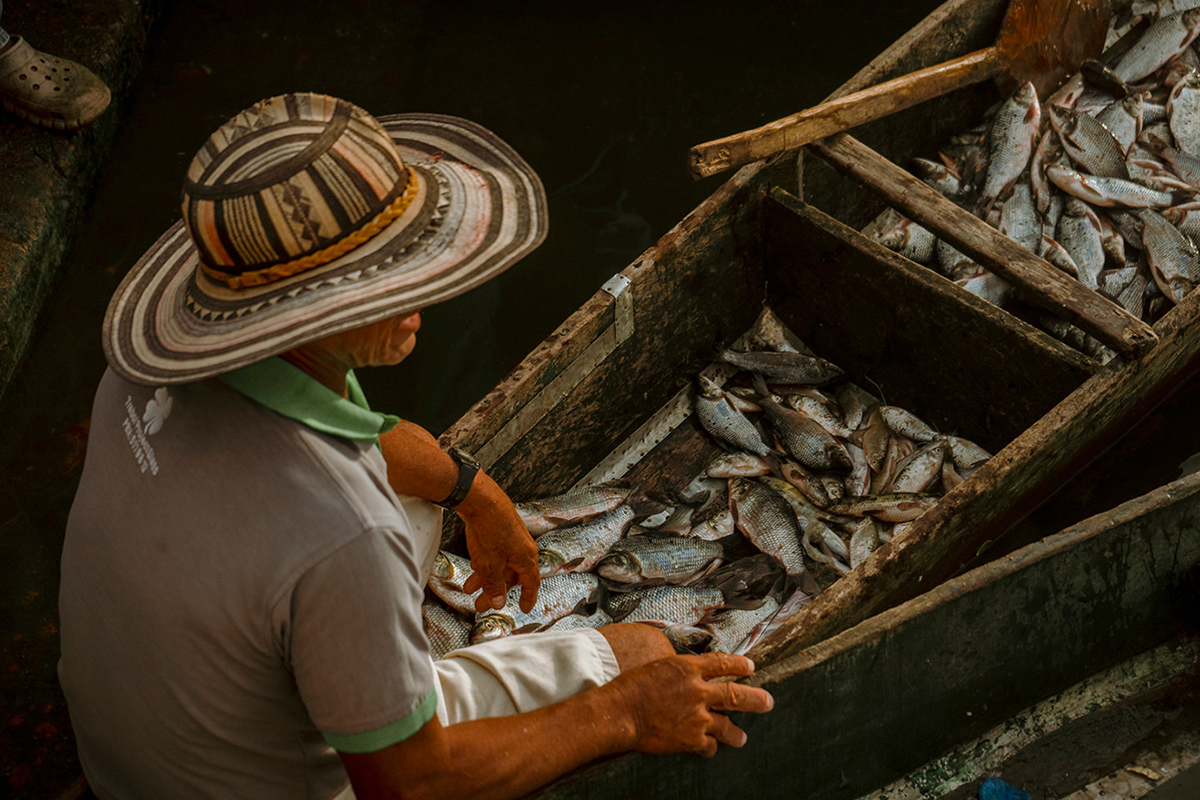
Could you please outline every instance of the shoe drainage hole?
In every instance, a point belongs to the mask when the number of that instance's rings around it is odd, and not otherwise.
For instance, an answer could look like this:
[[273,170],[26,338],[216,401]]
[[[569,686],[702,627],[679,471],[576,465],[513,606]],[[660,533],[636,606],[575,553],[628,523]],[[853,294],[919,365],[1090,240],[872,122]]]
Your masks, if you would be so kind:
[[40,85],[38,84],[34,84],[32,87],[32,89],[36,91],[40,89]]
[[28,76],[26,74],[23,74],[19,75],[19,80],[23,80],[21,81],[27,80]]
[[37,65],[33,65],[30,67],[30,71],[35,72],[39,71]]

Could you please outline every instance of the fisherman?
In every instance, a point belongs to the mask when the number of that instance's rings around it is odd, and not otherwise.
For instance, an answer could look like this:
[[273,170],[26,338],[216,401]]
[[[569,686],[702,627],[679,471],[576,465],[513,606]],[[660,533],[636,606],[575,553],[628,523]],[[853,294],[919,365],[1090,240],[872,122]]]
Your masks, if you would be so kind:
[[503,490],[463,451],[446,452],[420,427],[369,409],[353,369],[398,363],[414,349],[422,309],[462,293],[497,275],[540,244],[546,234],[546,202],[539,178],[519,156],[489,131],[459,118],[414,113],[375,118],[349,102],[311,93],[265,99],[230,120],[206,142],[190,165],[183,188],[183,217],[134,266],[110,301],[102,335],[109,368],[96,394],[86,465],[68,523],[62,563],[60,674],[87,780],[99,798],[218,797],[272,798],[505,797],[521,795],[594,758],[629,750],[713,754],[720,743],[741,747],[746,737],[721,711],[767,712],[774,702],[764,690],[709,678],[748,675],[754,664],[737,655],[676,656],[660,631],[638,624],[507,637],[431,659],[419,609],[439,542],[442,506],[463,517],[480,610],[500,607],[518,583],[523,609],[533,607],[539,586],[535,546]]

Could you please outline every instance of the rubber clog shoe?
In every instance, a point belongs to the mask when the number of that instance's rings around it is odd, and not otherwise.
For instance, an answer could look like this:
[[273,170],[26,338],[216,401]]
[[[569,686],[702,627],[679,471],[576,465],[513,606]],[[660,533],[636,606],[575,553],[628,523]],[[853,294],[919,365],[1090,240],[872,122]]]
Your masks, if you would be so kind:
[[88,69],[77,63],[35,50],[22,37],[14,37],[12,46],[0,54],[0,102],[6,110],[29,122],[47,128],[62,130],[73,130],[89,123],[108,107],[111,97],[109,88]]

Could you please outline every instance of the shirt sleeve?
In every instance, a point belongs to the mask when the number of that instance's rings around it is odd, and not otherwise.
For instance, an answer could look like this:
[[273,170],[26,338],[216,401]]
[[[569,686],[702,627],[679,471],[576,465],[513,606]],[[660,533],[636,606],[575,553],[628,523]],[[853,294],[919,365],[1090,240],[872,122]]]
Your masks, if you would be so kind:
[[413,544],[402,532],[377,529],[364,533],[326,557],[302,576],[292,595],[287,644],[297,688],[314,724],[333,748],[348,753],[374,752],[410,737],[434,716],[437,700],[431,659],[420,610],[423,594]]

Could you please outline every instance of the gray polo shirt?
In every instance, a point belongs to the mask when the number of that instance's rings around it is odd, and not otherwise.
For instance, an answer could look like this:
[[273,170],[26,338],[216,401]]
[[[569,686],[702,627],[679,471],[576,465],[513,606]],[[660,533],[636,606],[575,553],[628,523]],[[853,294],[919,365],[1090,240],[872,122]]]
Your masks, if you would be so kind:
[[109,370],[96,393],[84,471],[68,523],[63,555],[60,600],[62,654],[59,669],[85,773],[100,798],[330,798],[349,784],[336,750],[367,753],[404,740],[433,717],[437,701],[420,611],[424,580],[436,548],[441,511],[423,500],[397,497],[389,487],[376,436],[396,419],[370,411],[352,375],[347,401],[279,358],[216,379],[156,389],[126,382]]

